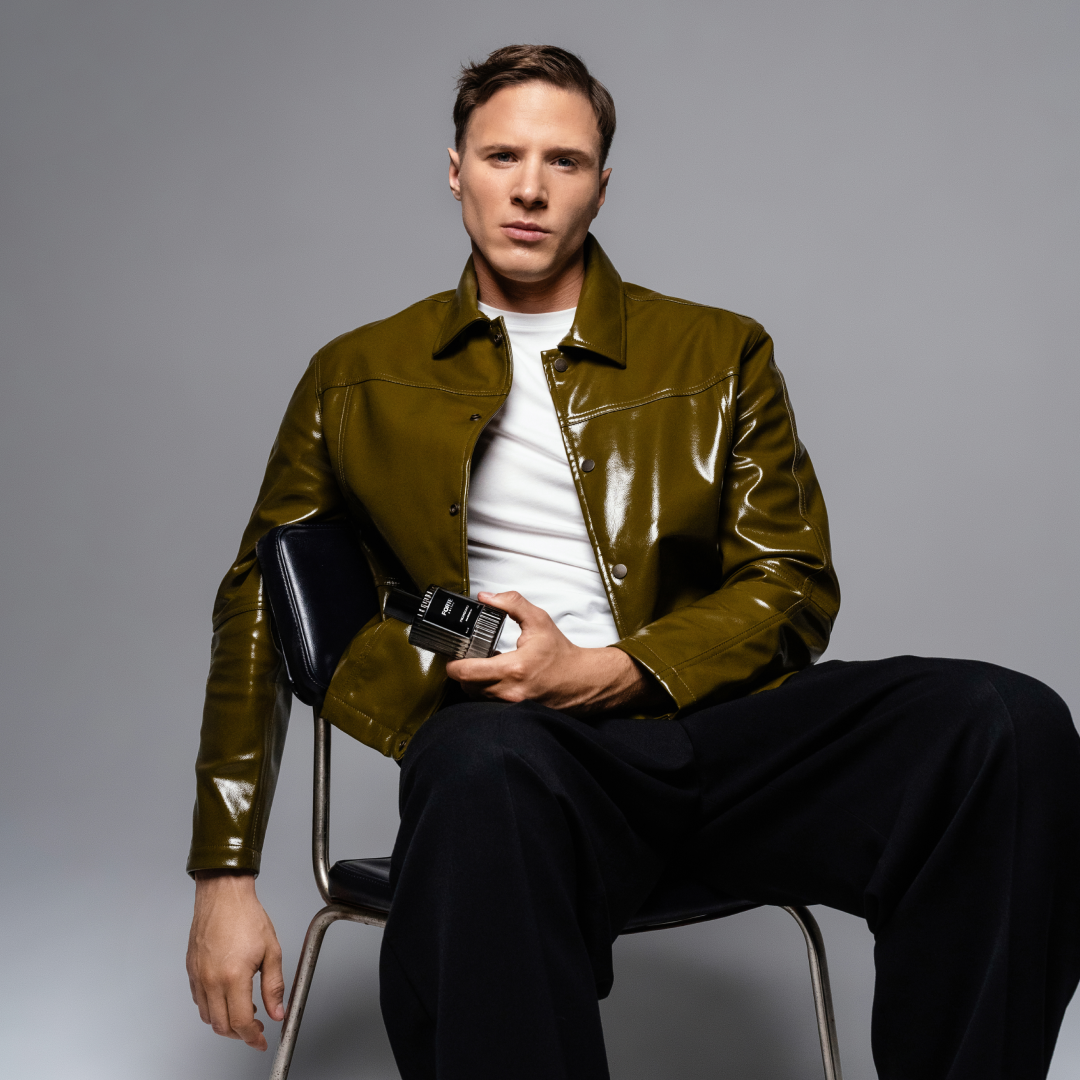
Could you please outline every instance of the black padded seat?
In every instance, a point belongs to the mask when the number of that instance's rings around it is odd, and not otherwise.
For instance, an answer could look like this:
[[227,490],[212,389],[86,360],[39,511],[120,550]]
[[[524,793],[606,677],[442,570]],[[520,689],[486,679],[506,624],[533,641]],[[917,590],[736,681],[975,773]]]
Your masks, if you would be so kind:
[[722,897],[706,885],[693,878],[671,876],[662,879],[638,911],[623,928],[622,933],[635,933],[727,917],[761,906],[755,902]]
[[390,883],[390,857],[367,859],[345,860],[335,863],[329,870],[329,894],[332,902],[348,905],[366,907],[385,914],[390,910],[392,895]]
[[[675,877],[663,880],[621,932],[633,933],[725,917],[761,906],[754,902],[723,898],[706,885],[694,879]],[[330,898],[335,903],[368,908],[385,914],[390,910],[392,895],[390,884],[390,858],[339,860],[330,870]]]

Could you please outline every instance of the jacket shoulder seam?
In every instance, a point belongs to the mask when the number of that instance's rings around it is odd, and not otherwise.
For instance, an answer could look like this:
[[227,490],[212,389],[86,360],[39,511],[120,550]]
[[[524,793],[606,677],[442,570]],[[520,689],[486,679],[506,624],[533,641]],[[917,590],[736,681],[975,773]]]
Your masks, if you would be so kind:
[[699,308],[709,310],[723,311],[724,309],[714,306],[657,293],[645,296],[637,295],[627,292],[625,297],[631,301],[643,303],[660,302],[666,302],[681,306]]
[[643,287],[627,283],[624,287],[624,295],[627,300],[642,303],[666,302],[679,306],[699,309],[729,316],[752,327],[757,336],[765,329],[758,320],[715,304],[708,304],[660,293]]

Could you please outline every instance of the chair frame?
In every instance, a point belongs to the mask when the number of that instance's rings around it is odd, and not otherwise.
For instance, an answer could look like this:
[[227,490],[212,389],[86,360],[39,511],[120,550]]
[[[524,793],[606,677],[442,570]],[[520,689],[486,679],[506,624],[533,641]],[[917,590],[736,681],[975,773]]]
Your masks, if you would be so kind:
[[[331,757],[331,726],[319,714],[316,706],[314,714],[312,861],[317,886],[325,905],[313,918],[306,932],[269,1080],[286,1080],[289,1070],[313,975],[326,931],[335,922],[345,920],[383,928],[388,915],[373,908],[336,903],[330,897],[329,820]],[[825,1080],[842,1080],[842,1076],[832,999],[824,942],[817,922],[806,906],[792,905],[783,907],[794,919],[802,931],[806,944]],[[637,933],[710,921],[716,916],[701,916],[632,931]]]

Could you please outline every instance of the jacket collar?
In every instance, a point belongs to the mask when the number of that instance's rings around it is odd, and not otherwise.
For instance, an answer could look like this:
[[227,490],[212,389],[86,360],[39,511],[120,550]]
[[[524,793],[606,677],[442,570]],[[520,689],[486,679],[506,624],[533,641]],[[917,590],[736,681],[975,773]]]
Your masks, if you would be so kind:
[[[585,273],[573,324],[569,332],[560,343],[560,348],[581,348],[600,355],[625,368],[626,364],[625,336],[625,310],[621,278],[595,238],[589,233],[585,243]],[[467,327],[478,321],[488,321],[478,308],[476,275],[472,256],[465,267],[447,311],[432,354],[438,359]]]

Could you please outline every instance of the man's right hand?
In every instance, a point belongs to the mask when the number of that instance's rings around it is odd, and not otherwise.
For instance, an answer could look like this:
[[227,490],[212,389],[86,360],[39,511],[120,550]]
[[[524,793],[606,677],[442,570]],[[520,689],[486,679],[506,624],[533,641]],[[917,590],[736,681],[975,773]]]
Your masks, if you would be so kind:
[[196,897],[187,955],[187,969],[193,999],[198,1006],[201,1019],[220,1035],[241,1040],[260,1051],[268,1049],[262,1022],[255,1018],[256,1007],[253,1000],[253,979],[256,972],[261,972],[261,994],[268,1016],[277,1022],[284,1018],[281,950],[272,923],[256,896],[253,874],[231,871],[199,871],[196,875]]

